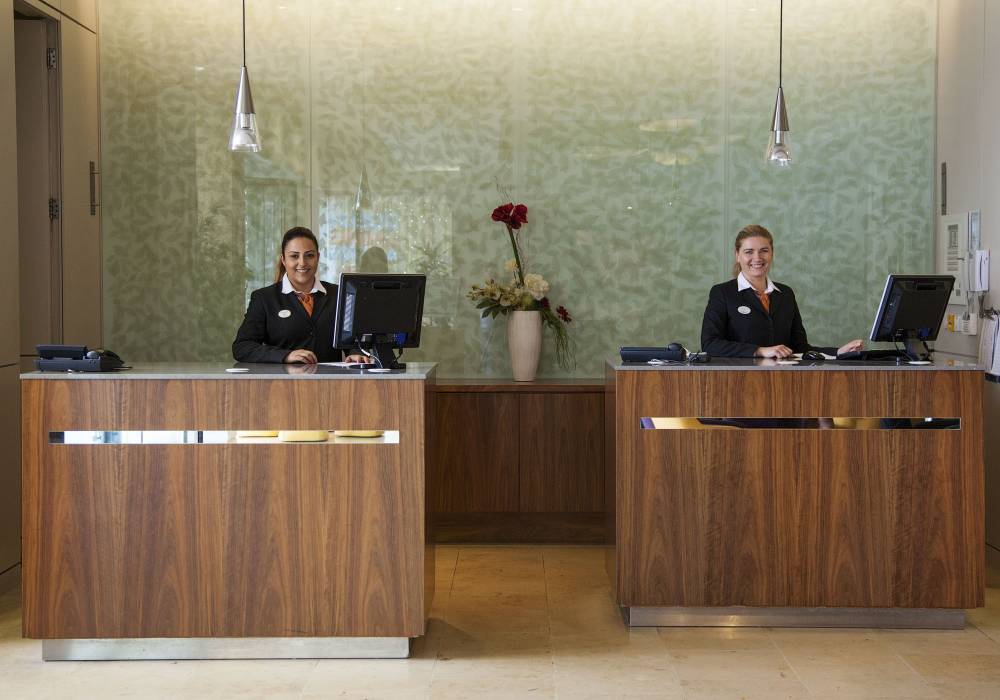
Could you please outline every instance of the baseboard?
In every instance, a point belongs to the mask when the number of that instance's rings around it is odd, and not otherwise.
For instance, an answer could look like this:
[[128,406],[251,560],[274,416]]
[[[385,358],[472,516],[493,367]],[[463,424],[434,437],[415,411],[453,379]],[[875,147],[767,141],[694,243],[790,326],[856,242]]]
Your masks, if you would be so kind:
[[21,582],[21,565],[18,564],[10,568],[0,574],[0,595],[19,586]]
[[433,529],[435,542],[440,543],[566,544],[604,544],[606,540],[605,513],[460,513],[436,514],[433,518]]

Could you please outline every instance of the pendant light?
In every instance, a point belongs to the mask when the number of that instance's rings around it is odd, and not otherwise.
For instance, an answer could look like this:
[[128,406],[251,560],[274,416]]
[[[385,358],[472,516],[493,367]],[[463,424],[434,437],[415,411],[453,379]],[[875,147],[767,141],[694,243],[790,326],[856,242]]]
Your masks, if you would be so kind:
[[242,152],[259,152],[261,148],[255,113],[246,62],[246,0],[243,0],[243,19],[242,23],[243,37],[243,62],[236,96],[233,122],[229,147],[229,151]]
[[779,83],[772,120],[771,133],[765,157],[766,163],[781,167],[792,165],[791,147],[788,138],[789,129],[782,84],[783,24],[783,0],[779,0]]

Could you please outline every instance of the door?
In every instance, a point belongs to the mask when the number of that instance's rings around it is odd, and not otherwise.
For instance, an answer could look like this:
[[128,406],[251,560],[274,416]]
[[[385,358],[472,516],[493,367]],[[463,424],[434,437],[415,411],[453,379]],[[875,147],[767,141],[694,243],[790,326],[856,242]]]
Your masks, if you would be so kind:
[[62,92],[62,232],[63,342],[69,344],[83,344],[93,348],[102,347],[102,293],[100,225],[98,200],[99,186],[97,171],[99,167],[98,59],[96,34],[72,22],[63,20],[60,24],[61,51],[58,58]]
[[61,257],[59,247],[60,219],[54,213],[59,199],[58,96],[56,75],[49,63],[47,51],[57,43],[56,22],[41,18],[15,20],[16,111],[18,196],[20,354],[22,358],[34,357],[37,344],[60,342],[61,336]]

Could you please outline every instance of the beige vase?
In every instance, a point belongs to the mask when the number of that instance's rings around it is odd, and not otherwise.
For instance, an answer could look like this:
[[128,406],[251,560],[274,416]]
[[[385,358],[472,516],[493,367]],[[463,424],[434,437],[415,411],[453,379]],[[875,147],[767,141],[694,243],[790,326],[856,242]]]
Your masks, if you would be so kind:
[[536,376],[541,346],[541,316],[539,311],[514,311],[508,314],[507,336],[514,381],[533,381]]

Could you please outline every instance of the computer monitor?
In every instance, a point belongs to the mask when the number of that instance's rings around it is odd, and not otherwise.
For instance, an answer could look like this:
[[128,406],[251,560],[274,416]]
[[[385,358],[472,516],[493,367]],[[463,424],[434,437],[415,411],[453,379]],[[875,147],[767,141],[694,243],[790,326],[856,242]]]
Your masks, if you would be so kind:
[[911,360],[922,361],[929,359],[931,350],[927,347],[926,342],[936,340],[956,279],[949,275],[889,275],[883,293],[870,336],[871,341],[904,343],[906,356]]
[[333,334],[333,347],[345,350],[363,349],[375,357],[382,367],[390,369],[402,369],[406,366],[398,361],[394,349],[419,347],[426,276],[418,274],[406,274],[342,273],[340,280]]

